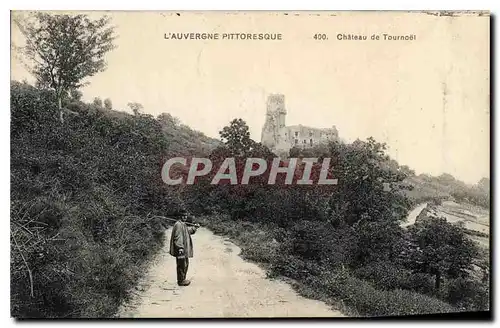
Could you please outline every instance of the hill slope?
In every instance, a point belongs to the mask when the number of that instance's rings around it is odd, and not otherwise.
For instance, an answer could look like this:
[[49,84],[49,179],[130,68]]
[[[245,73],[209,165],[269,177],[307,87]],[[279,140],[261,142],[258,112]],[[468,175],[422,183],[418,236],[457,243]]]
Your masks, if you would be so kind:
[[65,105],[74,114],[67,114],[64,123],[59,122],[56,103],[53,94],[24,83],[12,82],[11,89],[11,314],[15,317],[105,317],[114,313],[142,272],[142,265],[162,246],[165,223],[151,215],[177,210],[180,205],[177,191],[161,182],[160,170],[164,156],[182,151],[202,155],[215,141],[179,124],[171,128],[149,115],[130,115],[75,101],[67,101]]
[[485,208],[490,208],[490,202],[489,179],[484,178],[477,185],[468,185],[448,174],[443,174],[437,177],[423,174],[419,175],[411,175],[406,179],[406,183],[412,186],[412,190],[407,191],[407,196],[416,203],[420,203],[432,200],[455,200],[459,202],[465,202]]

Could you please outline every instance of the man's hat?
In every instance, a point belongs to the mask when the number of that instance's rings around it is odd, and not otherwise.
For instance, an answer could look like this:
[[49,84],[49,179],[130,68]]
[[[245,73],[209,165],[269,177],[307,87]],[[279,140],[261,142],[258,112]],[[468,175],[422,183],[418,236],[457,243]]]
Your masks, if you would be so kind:
[[178,217],[176,218],[188,215],[187,211],[183,209],[179,209],[181,210],[178,210],[171,214],[173,215],[171,216]]

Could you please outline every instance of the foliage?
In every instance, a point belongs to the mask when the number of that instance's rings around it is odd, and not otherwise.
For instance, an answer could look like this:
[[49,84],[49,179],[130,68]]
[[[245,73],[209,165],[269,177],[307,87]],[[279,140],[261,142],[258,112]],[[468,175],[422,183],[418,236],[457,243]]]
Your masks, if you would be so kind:
[[101,98],[97,97],[95,97],[93,101],[93,105],[97,106],[97,107],[101,108],[103,107],[103,103]]
[[338,273],[323,275],[316,282],[314,278],[309,278],[310,283],[314,286],[316,290],[326,290],[330,297],[338,298],[346,305],[354,309],[359,315],[366,316],[406,316],[411,315],[455,312],[455,308],[444,302],[434,298],[411,291],[402,289],[386,290],[381,290],[376,288],[368,282],[354,277],[348,273],[342,271]]
[[385,261],[375,261],[357,269],[354,271],[354,275],[359,278],[370,282],[379,289],[387,290],[400,289],[411,290],[423,294],[427,294],[434,295],[434,286],[432,276],[428,274],[420,273],[415,273],[408,269],[397,263]]
[[104,101],[104,108],[107,110],[111,110],[113,109],[112,104],[112,103],[111,99],[107,98]]
[[142,114],[143,106],[142,104],[135,102],[129,102],[127,105],[132,111],[134,115],[138,115]]
[[486,178],[481,178],[477,185],[477,186],[479,189],[485,192],[489,193],[490,189],[490,183],[491,185],[490,179]]
[[404,192],[412,201],[416,205],[425,202],[434,201],[453,200],[473,204],[486,208],[490,208],[490,200],[489,179],[485,178],[481,179],[477,185],[468,185],[463,182],[456,179],[449,174],[442,174],[439,178],[424,174],[417,176],[409,176],[405,181],[411,188]]
[[212,150],[216,148],[220,145],[220,141],[208,137],[202,133],[194,130],[185,125],[180,123],[180,120],[169,113],[163,113],[157,116],[157,120],[161,125],[163,133],[167,139],[172,141],[167,151],[167,157],[197,156],[202,157],[208,156]]
[[244,156],[248,154],[253,147],[255,143],[250,137],[249,129],[246,123],[241,119],[235,119],[230,122],[229,126],[224,127],[219,133],[223,142],[230,151],[233,156]]
[[174,127],[178,126],[180,124],[180,120],[176,117],[174,117],[169,113],[160,113],[157,118],[161,123],[163,126]]
[[77,101],[81,101],[82,96],[83,96],[82,92],[77,89],[72,89],[70,92],[70,96],[73,100]]
[[408,229],[410,243],[406,254],[407,262],[407,266],[415,271],[430,274],[435,276],[435,288],[439,290],[441,279],[444,276],[448,278],[467,277],[469,271],[472,267],[473,260],[478,254],[477,246],[467,236],[463,228],[449,223],[443,218],[429,218],[418,221]]
[[489,310],[489,294],[490,286],[488,282],[481,282],[474,280],[460,277],[458,278],[448,280],[444,285],[444,291],[442,294],[444,299],[458,308],[462,311],[482,311]]
[[27,61],[28,69],[37,80],[39,86],[54,90],[58,104],[60,110],[62,106],[61,102],[64,94],[69,91],[81,87],[84,79],[104,70],[105,66],[104,55],[113,48],[114,32],[113,27],[109,27],[110,19],[105,16],[94,21],[84,14],[74,15],[58,14],[54,15],[44,12],[36,12],[25,19],[15,18],[15,22],[26,39],[26,45],[19,49]]

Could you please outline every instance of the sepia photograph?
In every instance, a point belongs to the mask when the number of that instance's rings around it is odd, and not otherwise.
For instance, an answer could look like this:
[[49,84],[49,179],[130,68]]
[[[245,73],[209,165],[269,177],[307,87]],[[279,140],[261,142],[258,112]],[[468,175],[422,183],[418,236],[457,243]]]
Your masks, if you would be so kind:
[[490,103],[490,11],[43,11],[12,10],[10,14],[10,313],[14,319],[328,318],[342,320],[365,318],[432,319],[491,319],[491,288]]

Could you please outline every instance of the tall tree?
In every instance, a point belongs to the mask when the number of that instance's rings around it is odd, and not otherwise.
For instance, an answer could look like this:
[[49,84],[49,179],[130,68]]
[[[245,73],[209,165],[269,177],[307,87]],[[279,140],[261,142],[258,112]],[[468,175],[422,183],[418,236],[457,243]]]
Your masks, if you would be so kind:
[[104,105],[105,109],[110,110],[112,110],[112,103],[111,99],[107,98],[104,101]]
[[435,289],[439,290],[442,277],[455,278],[467,275],[472,266],[473,259],[478,255],[478,249],[474,242],[469,239],[465,233],[462,227],[448,223],[445,218],[428,218],[418,221],[408,229],[410,244],[406,254],[406,260],[409,267],[418,272],[427,273],[431,274],[435,276]]
[[478,183],[478,187],[483,191],[487,191],[489,194],[490,188],[490,179],[483,177]]
[[134,115],[138,115],[142,113],[143,107],[143,105],[139,103],[135,102],[131,102],[127,104],[132,111],[133,111]]
[[76,89],[71,89],[70,92],[70,96],[73,100],[80,101],[81,101],[83,95],[82,92]]
[[43,12],[37,12],[24,18],[16,17],[14,21],[26,39],[26,45],[18,49],[25,59],[26,66],[36,79],[38,85],[54,90],[58,104],[61,123],[63,119],[62,97],[71,89],[77,89],[85,84],[84,79],[104,70],[106,66],[104,58],[105,54],[114,48],[113,42],[115,38],[114,29],[110,24],[110,20],[107,16],[94,20],[83,14],[75,15],[59,14],[55,15]]
[[157,118],[163,125],[176,126],[180,124],[180,120],[176,117],[172,116],[170,113],[160,113]]
[[98,107],[101,108],[103,107],[103,103],[101,98],[99,97],[95,97],[93,101],[93,104]]
[[223,141],[233,155],[239,156],[243,156],[249,153],[251,149],[255,146],[255,142],[250,138],[249,128],[245,121],[241,119],[233,119],[228,126],[224,127],[219,133]]

